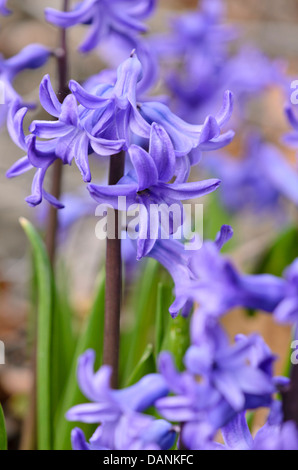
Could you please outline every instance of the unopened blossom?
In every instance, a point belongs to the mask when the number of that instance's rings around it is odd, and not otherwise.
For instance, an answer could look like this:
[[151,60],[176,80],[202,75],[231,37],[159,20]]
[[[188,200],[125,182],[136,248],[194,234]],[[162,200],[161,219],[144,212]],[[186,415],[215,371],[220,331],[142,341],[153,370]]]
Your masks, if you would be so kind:
[[120,390],[111,390],[110,383],[112,371],[109,366],[103,366],[98,372],[94,373],[95,352],[90,350],[80,357],[78,368],[78,381],[83,394],[92,402],[76,406],[67,413],[67,419],[71,421],[79,421],[87,423],[102,423],[88,444],[86,443],[80,430],[74,430],[72,437],[74,448],[78,450],[95,450],[112,449],[117,450],[158,449],[171,447],[175,438],[175,432],[172,426],[163,420],[155,420],[151,417],[140,414],[153,405],[158,398],[168,394],[168,386],[162,376],[158,374],[152,374],[145,377],[136,384],[128,388]]
[[154,10],[156,1],[152,0],[116,0],[111,1],[107,0],[84,0],[77,4],[73,10],[69,12],[58,11],[48,7],[45,11],[47,21],[52,23],[59,27],[66,28],[72,27],[79,24],[85,24],[89,26],[88,35],[80,47],[81,52],[88,52],[97,47],[103,39],[115,31],[122,34],[129,36],[134,33],[142,33],[147,31],[147,27],[144,25],[143,20],[150,16]]

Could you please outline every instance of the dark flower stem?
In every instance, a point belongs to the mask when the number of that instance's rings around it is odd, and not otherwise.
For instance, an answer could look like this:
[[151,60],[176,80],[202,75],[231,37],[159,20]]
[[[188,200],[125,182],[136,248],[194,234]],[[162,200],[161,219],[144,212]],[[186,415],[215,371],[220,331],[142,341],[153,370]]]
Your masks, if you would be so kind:
[[[68,58],[67,37],[67,33],[65,29],[61,29],[61,36],[60,47],[57,53],[58,69],[58,81],[59,79],[58,95],[59,101],[62,102],[68,93],[67,81],[68,79]],[[46,238],[46,245],[50,261],[53,267],[55,262],[57,233],[58,227],[58,218],[57,209],[52,206],[50,206],[47,223]],[[53,166],[51,189],[51,194],[58,199],[61,197],[62,175],[63,165],[61,160],[57,159]],[[69,0],[63,0],[63,11],[68,11],[69,7]]]
[[284,422],[290,421],[294,421],[298,427],[298,364],[292,366],[291,374],[290,378],[291,380],[290,384],[288,388],[282,392]]
[[[121,240],[118,233],[119,226],[118,217],[118,211],[110,210],[108,213],[108,227],[115,226],[115,239],[107,237],[106,260],[106,278],[105,301],[105,316],[104,339],[103,364],[113,367],[113,372],[111,384],[113,388],[118,388],[118,382],[119,357],[120,337],[120,320],[122,285],[122,271],[121,248]],[[109,181],[109,185],[114,185],[120,180],[124,173],[125,157],[125,153],[122,152],[110,158]]]

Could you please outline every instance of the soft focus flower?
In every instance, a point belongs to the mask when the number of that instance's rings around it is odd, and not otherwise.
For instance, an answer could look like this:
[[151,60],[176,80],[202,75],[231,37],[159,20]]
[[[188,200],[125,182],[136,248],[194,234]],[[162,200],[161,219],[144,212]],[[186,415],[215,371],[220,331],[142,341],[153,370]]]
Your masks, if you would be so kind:
[[[158,399],[155,405],[160,414],[169,421],[183,423],[180,439],[184,447],[190,450],[218,449],[222,447],[213,441],[214,437],[219,429],[229,425],[236,418],[239,413],[247,410],[273,406],[272,401],[273,394],[281,387],[289,383],[287,378],[273,376],[273,364],[276,358],[260,336],[256,335],[249,336],[239,335],[235,338],[235,343],[231,345],[225,332],[215,318],[206,317],[198,310],[193,316],[191,326],[191,334],[192,344],[186,353],[184,360],[186,369],[183,373],[176,370],[172,356],[164,351],[159,357],[159,370],[167,382],[171,395]],[[275,413],[271,420],[277,419],[279,414]]]
[[174,443],[176,436],[175,428],[169,423],[161,419],[157,420],[149,416],[138,413],[130,413],[120,418],[118,422],[100,426],[91,438],[88,444],[81,429],[75,428],[72,432],[72,442],[73,450],[167,450],[171,448]]
[[[222,448],[228,450],[298,450],[298,432],[296,424],[290,421],[288,422],[282,423],[282,421],[277,422],[273,422],[270,416],[265,425],[256,433],[255,437],[252,436],[247,424],[245,413],[240,413],[221,430],[225,444]],[[276,402],[278,406],[280,405]]]
[[79,421],[87,423],[102,423],[88,445],[85,441],[81,432],[77,430],[73,431],[72,439],[74,447],[78,450],[92,450],[113,449],[117,450],[158,449],[171,447],[175,439],[175,432],[170,424],[162,420],[155,420],[149,416],[140,415],[153,405],[158,398],[167,395],[168,387],[162,376],[158,374],[152,374],[145,377],[136,384],[126,389],[120,390],[111,390],[110,383],[112,371],[109,366],[103,366],[96,374],[94,370],[95,352],[90,350],[80,357],[78,368],[78,381],[83,394],[92,402],[76,406],[67,413],[67,419],[71,421]]
[[252,133],[247,138],[243,158],[236,159],[223,154],[211,156],[206,159],[205,166],[210,172],[220,178],[223,182],[219,193],[222,201],[227,209],[233,212],[238,212],[247,208],[252,209],[256,212],[263,212],[266,210],[277,212],[282,215],[283,208],[279,202],[282,196],[288,199],[297,205],[298,203],[298,172],[293,169],[279,150],[273,145],[262,141],[261,136],[257,133]]
[[6,118],[9,107],[13,102],[18,102],[21,108],[23,101],[20,95],[16,91],[13,86],[13,82],[19,73],[26,69],[36,69],[42,67],[48,60],[51,54],[50,50],[44,46],[37,44],[32,44],[27,46],[14,56],[5,60],[0,55],[0,81],[4,89],[4,104],[1,104],[0,111],[0,127]]
[[[162,60],[170,71],[166,77],[166,83],[172,95],[175,112],[182,118],[194,123],[200,120],[207,112],[213,114],[224,90],[229,88],[234,94],[238,108],[237,119],[234,125],[239,124],[245,114],[248,98],[253,98],[272,85],[288,86],[284,77],[281,64],[270,60],[260,51],[252,47],[245,47],[239,50],[235,41],[238,35],[236,29],[227,25],[225,2],[218,0],[207,0],[199,3],[197,10],[178,17],[172,23],[171,31],[168,36],[155,38],[152,42]],[[236,50],[235,54],[230,53],[229,46],[231,42]],[[250,67],[253,62],[254,67]]]
[[0,0],[0,14],[4,16],[6,16],[10,14],[11,13],[11,9],[10,11],[7,7],[6,8],[7,0]]
[[[197,376],[201,376],[217,389],[234,410],[239,411],[248,405],[248,401],[253,402],[255,397],[261,396],[264,402],[271,400],[270,395],[275,391],[275,387],[272,377],[273,371],[270,367],[276,358],[270,353],[266,355],[266,368],[262,367],[264,360],[263,349],[260,349],[261,338],[255,335],[250,337],[240,336],[236,337],[236,343],[231,347],[228,338],[221,327],[215,324],[210,327],[207,319],[204,332],[199,335],[195,335],[199,327],[192,325],[193,330],[192,333],[193,344],[186,353],[185,362],[188,371]],[[193,323],[197,321],[201,323],[200,313],[198,310],[193,319]],[[257,357],[261,354],[261,360]]]
[[240,306],[253,309],[257,309],[272,313],[280,302],[283,300],[287,293],[287,281],[271,275],[248,275],[240,273],[235,267],[230,259],[220,254],[220,249],[225,242],[230,239],[233,232],[231,228],[227,226],[223,226],[219,234],[216,242],[207,241],[203,244],[202,248],[193,254],[190,266],[195,280],[190,280],[188,289],[186,284],[180,293],[194,301],[198,302],[200,310],[205,315],[217,317],[224,314],[234,307]]
[[298,322],[298,258],[292,264],[292,265],[285,270],[284,277],[287,283],[287,292],[285,297],[277,307],[275,310],[274,315],[276,320],[281,323],[286,323],[294,325]]
[[108,0],[85,0],[77,4],[76,8],[70,12],[61,12],[48,7],[45,12],[47,21],[52,23],[59,27],[68,28],[80,24],[85,24],[90,25],[90,30],[86,38],[80,48],[81,52],[88,52],[98,46],[102,39],[115,31],[129,36],[136,32],[140,33],[148,31],[142,20],[150,16],[155,7],[155,0],[113,0],[112,2]]
[[288,145],[288,146],[297,150],[298,148],[298,119],[292,107],[291,106],[287,106],[285,110],[287,118],[291,126],[293,127],[294,131],[293,131],[289,133],[284,136],[284,143]]

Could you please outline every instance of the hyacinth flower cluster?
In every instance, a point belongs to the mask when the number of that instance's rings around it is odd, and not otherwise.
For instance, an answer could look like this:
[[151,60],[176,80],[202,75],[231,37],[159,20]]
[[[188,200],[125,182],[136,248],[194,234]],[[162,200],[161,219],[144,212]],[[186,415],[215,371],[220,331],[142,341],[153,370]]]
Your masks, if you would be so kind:
[[[282,218],[281,212],[285,208],[279,203],[282,197],[296,204],[295,188],[297,179],[297,172],[289,166],[282,155],[278,158],[278,149],[273,149],[271,144],[267,144],[262,137],[262,149],[257,149],[258,145],[254,136],[255,131],[250,132],[251,121],[250,114],[250,104],[273,87],[283,93],[290,87],[284,72],[285,66],[282,61],[273,61],[254,46],[246,45],[240,49],[236,40],[240,35],[238,29],[227,24],[226,6],[223,0],[200,1],[196,11],[177,16],[172,21],[171,33],[152,41],[161,62],[166,64],[167,75],[166,84],[173,98],[174,111],[182,118],[187,118],[191,122],[195,122],[205,114],[207,109],[212,112],[217,106],[224,88],[230,89],[235,97],[235,111],[232,126],[240,130],[238,135],[249,135],[236,162],[227,154],[216,154],[213,167],[208,157],[201,162],[207,170],[211,167],[214,176],[223,177],[225,182],[219,194],[223,205],[235,213],[248,208],[257,214],[264,209],[273,210],[277,215],[278,223]],[[251,154],[255,151],[262,156],[260,171],[256,170]],[[190,154],[191,161],[198,162],[202,156],[194,149]],[[291,182],[289,187],[284,183],[288,177]],[[271,157],[273,162],[267,162]],[[281,171],[275,171],[279,166]]]
[[72,439],[74,450],[165,450],[171,448],[176,438],[176,431],[174,426],[162,419],[158,420],[142,413],[152,406],[157,399],[169,393],[167,383],[161,375],[157,374],[147,375],[136,384],[126,389],[120,390],[112,390],[110,386],[111,369],[105,365],[98,372],[94,373],[95,352],[91,350],[86,352],[80,359],[78,370],[78,379],[82,392],[92,403],[76,406],[67,413],[68,420],[90,423],[101,423],[88,444],[79,428],[74,430],[72,434]]
[[[39,393],[39,407],[57,426],[57,440],[66,435],[64,420],[98,426],[92,437],[79,428],[72,429],[71,438],[74,450],[237,450],[298,449],[298,432],[294,417],[288,420],[276,395],[292,386],[288,378],[274,376],[274,365],[277,358],[259,334],[237,335],[232,343],[220,320],[235,308],[251,309],[271,315],[276,322],[296,326],[298,319],[298,263],[297,258],[280,277],[268,274],[244,274],[221,250],[234,234],[232,228],[224,224],[214,241],[200,241],[190,250],[173,236],[184,220],[183,201],[194,200],[217,190],[223,180],[224,201],[233,210],[243,210],[248,198],[252,199],[257,209],[276,208],[280,194],[298,204],[297,176],[276,148],[263,142],[259,135],[249,136],[246,158],[240,163],[209,153],[227,147],[234,138],[234,131],[229,130],[233,111],[234,91],[242,116],[248,98],[261,92],[273,83],[284,83],[279,68],[258,51],[244,48],[231,57],[229,49],[236,36],[235,29],[225,25],[225,10],[222,0],[204,0],[194,14],[185,15],[174,21],[174,33],[163,43],[141,37],[148,29],[143,23],[155,10],[156,0],[85,0],[76,4],[72,10],[60,12],[48,7],[45,14],[47,21],[63,30],[64,46],[60,52],[60,62],[65,73],[67,52],[65,30],[82,24],[88,31],[79,51],[87,53],[114,40],[121,44],[116,60],[124,53],[125,58],[115,70],[106,70],[82,83],[72,80],[61,85],[66,94],[56,93],[48,74],[42,79],[39,92],[41,106],[51,116],[46,120],[36,120],[25,130],[25,119],[30,108],[13,89],[13,80],[22,70],[38,68],[45,64],[52,52],[42,46],[30,45],[13,58],[0,61],[0,77],[8,92],[7,125],[11,138],[25,155],[6,172],[9,179],[35,170],[31,194],[26,200],[30,207],[39,206],[45,199],[65,231],[78,218],[93,211],[95,204],[102,204],[117,211],[127,211],[134,205],[141,209],[133,251],[124,244],[107,239],[105,306],[100,292],[85,333],[76,350],[87,350],[79,359],[77,377],[79,386],[88,403],[78,403],[71,373],[72,388],[66,381],[60,384],[61,400]],[[190,322],[190,342],[181,355],[179,342],[175,343],[171,353],[165,348],[156,349],[156,360],[145,365],[154,370],[130,381],[123,371],[118,375],[119,332],[109,317],[119,322],[121,290],[121,247],[125,263],[151,257],[166,269],[174,283],[174,301],[164,308],[172,329],[176,321]],[[50,171],[75,163],[81,175],[85,196],[74,200],[62,195],[53,194],[46,187],[46,177]],[[174,100],[150,95],[159,71],[156,57],[176,64],[165,80]],[[105,165],[107,158],[111,161],[125,168],[117,180],[106,184],[94,180],[91,159]],[[260,408],[268,408],[268,420],[255,436],[251,434],[246,413]],[[134,347],[140,355],[144,345],[138,345],[143,320],[136,318],[137,332],[126,349],[125,360],[128,364]],[[50,337],[53,328],[64,326],[56,318],[42,330],[52,353],[59,339]],[[198,166],[205,151],[211,179],[198,180],[192,169]],[[179,206],[179,217],[169,219],[170,239],[164,239],[164,219],[173,205]],[[58,375],[44,375],[47,365],[43,349],[38,355],[39,369],[50,385]],[[51,266],[40,283],[41,297],[56,269],[48,251]],[[57,286],[51,284],[49,297],[41,305],[49,319],[53,293]],[[93,345],[104,350],[99,352],[101,367],[95,372],[96,353],[87,346],[92,335]],[[173,350],[179,349],[184,367],[178,367]],[[296,131],[298,124],[292,110],[287,115]],[[5,1],[0,1],[0,14],[9,14]],[[117,390],[117,374],[123,383],[134,384]],[[48,256],[38,251],[38,276],[41,262]],[[155,293],[148,292],[141,302],[150,304],[149,299]],[[288,142],[296,146],[297,134],[288,137]],[[143,358],[138,357],[142,362],[136,366],[137,376],[144,365]],[[105,330],[103,334],[101,313],[104,309]],[[40,238],[34,247],[41,248]],[[51,437],[44,446],[50,448]],[[162,208],[152,212],[152,206]],[[59,312],[64,312],[66,301]]]
[[[217,189],[219,181],[213,179],[196,183],[187,183],[188,173],[184,170],[188,153],[194,148],[206,150],[220,148],[230,143],[234,135],[233,130],[221,133],[221,129],[226,125],[231,115],[233,103],[231,92],[226,92],[222,108],[216,116],[208,116],[202,125],[190,125],[173,114],[166,105],[158,102],[137,102],[137,85],[141,78],[142,67],[135,53],[119,66],[116,81],[112,83],[98,83],[90,92],[73,80],[69,83],[70,92],[61,105],[55,93],[48,75],[42,80],[40,88],[40,101],[45,110],[58,119],[54,121],[34,121],[29,128],[31,134],[24,136],[23,122],[27,109],[12,106],[9,113],[8,126],[11,137],[27,154],[15,164],[7,173],[8,177],[15,177],[35,167],[36,171],[32,186],[32,194],[26,199],[30,206],[36,206],[42,202],[43,197],[56,207],[61,209],[62,205],[42,187],[47,170],[58,159],[69,166],[74,160],[82,175],[83,182],[91,182],[91,173],[89,163],[89,155],[94,154],[98,157],[113,155],[123,151],[128,153],[133,168],[115,186],[103,187],[90,184],[88,188],[91,195],[97,202],[109,203],[116,209],[119,196],[126,196],[128,205],[139,202],[146,210],[149,204],[162,202],[169,206],[173,202],[198,197]],[[156,236],[153,241],[144,235],[141,217],[139,231],[138,259],[150,252],[159,232],[159,220],[155,220]],[[148,151],[133,142],[138,138],[142,138]],[[145,209],[143,217],[147,220],[147,214]],[[173,178],[175,183],[168,184]]]
[[[220,95],[225,88],[231,89],[235,95],[237,104],[237,122],[244,115],[247,101],[259,94],[273,84],[285,85],[286,81],[282,73],[282,67],[277,63],[271,61],[261,52],[254,47],[246,46],[232,55],[230,51],[231,46],[238,47],[236,41],[239,35],[237,28],[227,25],[226,12],[226,6],[223,0],[205,0],[198,4],[197,10],[181,15],[172,21],[172,30],[170,34],[162,38],[158,37],[153,42],[161,61],[170,62],[169,66],[170,70],[166,79],[166,83],[174,98],[175,109],[179,116],[186,117],[192,122],[197,120],[205,113],[206,109],[213,110],[217,105]],[[178,63],[178,68],[174,65]],[[249,66],[253,63],[254,67]]]
[[80,47],[81,52],[88,52],[97,47],[102,40],[114,33],[119,33],[125,36],[130,36],[136,33],[143,33],[147,31],[147,28],[142,21],[151,15],[155,8],[156,0],[146,0],[136,1],[118,0],[111,2],[104,0],[84,0],[76,5],[73,11],[67,12],[61,12],[48,7],[45,12],[46,18],[50,23],[63,28],[69,28],[81,24],[89,25],[89,30],[86,38]]
[[[255,334],[250,336],[238,335],[232,345],[219,320],[235,306],[249,307],[273,314],[277,322],[297,324],[297,260],[287,270],[283,279],[267,275],[245,275],[238,272],[231,261],[220,255],[221,247],[231,239],[233,232],[230,226],[223,226],[214,242],[205,242],[202,248],[188,257],[178,256],[178,247],[176,241],[169,245],[168,264],[164,264],[184,287],[183,294],[184,301],[196,301],[198,305],[191,319],[191,344],[184,357],[185,372],[177,371],[172,355],[164,351],[159,358],[159,379],[164,381],[164,387],[160,397],[156,398],[156,388],[151,391],[152,401],[159,415],[166,420],[168,429],[163,420],[159,424],[170,433],[179,432],[178,447],[190,450],[289,450],[297,448],[297,428],[294,422],[283,422],[283,414],[280,401],[275,400],[275,395],[289,383],[289,379],[282,377],[274,377],[273,368],[276,357],[260,336]],[[109,409],[109,396],[93,395],[85,388],[88,381],[83,379],[82,364],[86,375],[94,366],[94,354],[88,351],[80,360],[78,378],[83,392],[94,404],[77,406],[66,415],[72,421],[87,422],[96,410]],[[112,407],[108,416],[96,417],[94,422],[102,423],[88,444],[79,429],[74,429],[72,436],[75,450],[93,450],[102,448],[107,421],[113,418],[116,407]],[[245,416],[246,412],[266,407],[270,412],[266,423],[253,438],[249,430]],[[148,444],[147,435],[152,436],[150,420],[141,432],[145,442],[138,441],[139,449],[156,449],[156,442]],[[119,449],[116,432],[105,449]],[[98,378],[105,373],[103,368],[93,376],[92,384],[100,383]],[[115,395],[129,395],[132,389],[128,388],[120,391],[114,391]],[[220,430],[225,444],[213,440]],[[161,251],[160,244],[166,242],[158,241],[152,251]],[[130,399],[128,407],[134,409],[134,398]],[[133,387],[142,389],[143,380]],[[147,380],[153,384],[153,377],[148,375]],[[187,277],[192,287],[187,289]],[[86,367],[88,357],[93,359]],[[163,262],[163,257],[159,256],[159,262]],[[120,427],[122,417],[117,422]],[[171,447],[170,438],[167,442]]]

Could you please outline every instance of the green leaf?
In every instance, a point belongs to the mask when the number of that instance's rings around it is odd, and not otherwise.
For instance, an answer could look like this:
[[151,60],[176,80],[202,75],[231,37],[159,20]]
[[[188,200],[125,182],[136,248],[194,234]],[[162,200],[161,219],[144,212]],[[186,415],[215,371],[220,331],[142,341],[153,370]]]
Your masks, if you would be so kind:
[[7,450],[7,438],[5,421],[4,414],[1,405],[0,406],[0,450]]
[[134,293],[134,297],[137,301],[135,306],[132,307],[133,314],[132,323],[134,326],[130,334],[126,336],[125,344],[122,340],[120,357],[125,358],[125,369],[120,379],[121,384],[126,383],[128,379],[139,362],[144,350],[145,345],[153,341],[154,335],[155,312],[158,284],[160,280],[159,274],[160,266],[155,260],[149,259],[145,269],[140,277],[140,281],[136,286]]
[[[229,224],[233,226],[233,217],[227,211],[222,204],[220,199],[220,195],[221,187],[218,190],[208,195],[207,208],[204,212],[204,238],[210,240],[214,240],[222,225],[229,223]],[[236,241],[234,236],[233,238],[223,249],[223,253],[226,249],[231,250]]]
[[260,260],[256,268],[255,273],[269,273],[277,276],[281,276],[286,267],[292,263],[294,259],[298,257],[298,247],[297,243],[298,235],[298,227],[289,227],[280,234],[279,234]]
[[146,348],[143,355],[128,381],[126,385],[126,387],[128,387],[138,382],[140,379],[149,374],[156,372],[156,368],[155,363],[153,351],[153,345],[149,344]]
[[162,283],[159,283],[158,288],[157,298],[156,317],[155,345],[155,355],[157,359],[161,351],[168,325],[170,320],[169,307],[173,301],[173,290],[171,286],[166,285]]
[[162,346],[162,350],[170,352],[173,356],[175,360],[176,366],[181,372],[184,368],[183,360],[186,352],[190,345],[190,341],[189,328],[190,320],[189,318],[185,318],[180,315],[178,317],[170,320],[168,326],[167,332]]
[[20,222],[31,244],[33,251],[36,270],[38,290],[37,346],[37,430],[38,446],[39,450],[52,450],[52,414],[51,391],[51,344],[52,322],[53,294],[53,278],[50,264],[44,244],[40,236],[33,226],[28,220],[21,218]]
[[68,422],[65,417],[66,412],[72,407],[78,404],[86,402],[86,399],[81,392],[77,383],[76,376],[77,365],[79,357],[88,349],[95,349],[97,358],[96,367],[99,367],[102,363],[103,340],[104,324],[104,310],[105,288],[105,280],[103,275],[101,275],[96,298],[90,315],[87,319],[83,332],[79,339],[73,359],[71,368],[67,380],[66,386],[61,398],[61,401],[55,419],[55,433],[54,450],[71,450],[71,442],[70,440],[71,430],[78,425],[90,436],[94,430],[94,426],[84,425],[77,423]]
[[52,405],[53,413],[55,414],[59,406],[61,400],[61,396],[65,388],[68,376],[72,365],[76,344],[76,340],[73,329],[73,321],[74,313],[70,305],[67,282],[68,277],[65,269],[60,267],[58,271],[58,276],[57,287],[55,291],[55,301],[53,314],[52,337],[52,385],[51,389],[52,397]]

